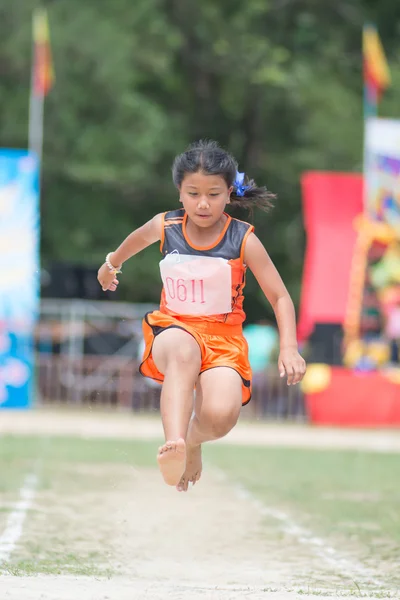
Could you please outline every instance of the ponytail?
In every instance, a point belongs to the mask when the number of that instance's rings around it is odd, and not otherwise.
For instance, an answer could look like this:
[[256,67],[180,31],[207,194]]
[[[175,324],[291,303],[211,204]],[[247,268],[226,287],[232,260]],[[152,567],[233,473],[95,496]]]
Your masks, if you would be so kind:
[[248,179],[244,173],[237,172],[235,180],[233,184],[233,190],[230,197],[230,203],[233,207],[237,206],[248,210],[252,212],[254,208],[259,208],[265,211],[270,210],[273,206],[273,201],[276,197],[276,195],[272,193],[265,187],[259,187],[253,179]]

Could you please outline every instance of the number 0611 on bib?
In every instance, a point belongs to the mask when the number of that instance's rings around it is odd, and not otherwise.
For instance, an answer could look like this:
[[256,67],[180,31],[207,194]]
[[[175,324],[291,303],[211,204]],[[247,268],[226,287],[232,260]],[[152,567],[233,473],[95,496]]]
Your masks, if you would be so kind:
[[232,312],[232,275],[231,268],[227,260],[221,258],[185,255],[170,253],[160,263],[160,270],[168,309],[178,314],[185,315],[210,315],[223,314]]

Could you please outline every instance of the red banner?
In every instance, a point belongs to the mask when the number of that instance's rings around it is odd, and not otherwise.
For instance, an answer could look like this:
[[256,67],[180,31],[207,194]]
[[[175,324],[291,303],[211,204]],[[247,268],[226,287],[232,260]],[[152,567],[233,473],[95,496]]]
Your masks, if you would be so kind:
[[357,235],[354,225],[355,217],[363,212],[363,175],[354,174],[323,172],[308,172],[302,176],[303,212],[307,241],[302,286],[298,333],[300,340],[304,340],[312,333],[315,323],[330,323],[343,324],[347,308],[352,258]]

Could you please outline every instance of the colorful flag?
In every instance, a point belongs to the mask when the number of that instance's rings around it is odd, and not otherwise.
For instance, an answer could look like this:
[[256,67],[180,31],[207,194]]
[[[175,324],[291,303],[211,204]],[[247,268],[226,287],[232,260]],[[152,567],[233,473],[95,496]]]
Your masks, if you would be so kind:
[[391,83],[390,72],[386,58],[376,27],[372,25],[366,25],[363,31],[363,52],[364,74],[365,113],[368,116],[375,116],[377,111],[377,106],[383,92]]
[[52,87],[54,80],[54,74],[51,51],[47,12],[45,8],[39,8],[34,12],[33,19],[33,39],[34,43],[33,78],[33,94],[39,96],[45,97]]

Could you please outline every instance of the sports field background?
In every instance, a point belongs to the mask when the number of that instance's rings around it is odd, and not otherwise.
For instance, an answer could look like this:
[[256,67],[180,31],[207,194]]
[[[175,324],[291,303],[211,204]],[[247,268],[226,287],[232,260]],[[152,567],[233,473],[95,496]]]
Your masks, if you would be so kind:
[[1,420],[0,457],[0,555],[1,559],[0,598],[6,600],[108,600],[177,598],[196,599],[275,598],[317,596],[397,597],[400,586],[400,509],[399,462],[400,434],[396,432],[329,430],[241,423],[233,438],[206,446],[204,476],[186,495],[164,485],[156,468],[155,455],[161,431],[158,419],[115,414],[36,411],[30,414],[4,413]]

